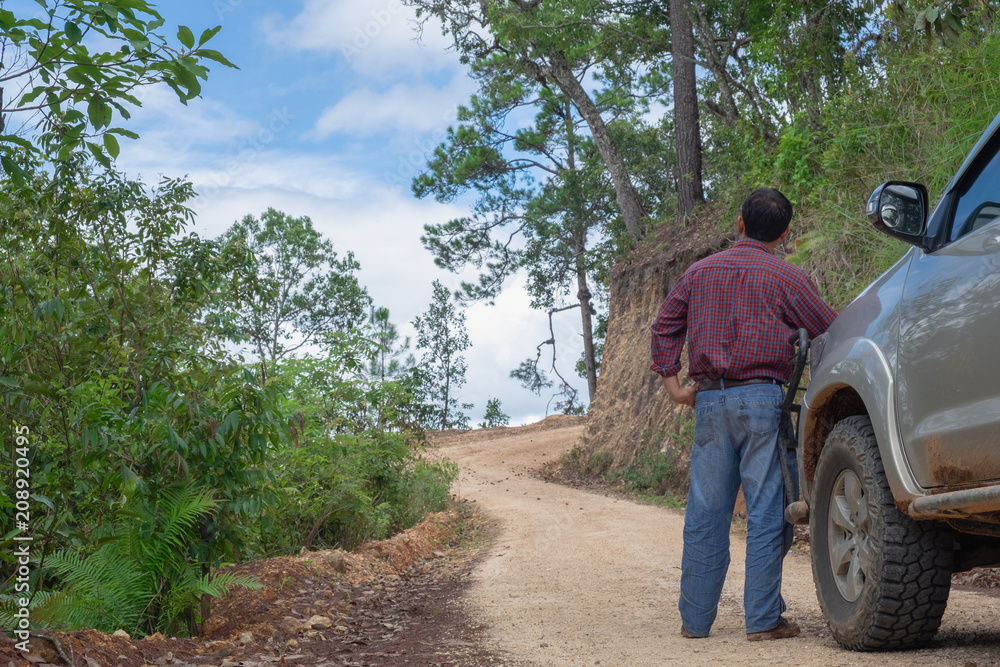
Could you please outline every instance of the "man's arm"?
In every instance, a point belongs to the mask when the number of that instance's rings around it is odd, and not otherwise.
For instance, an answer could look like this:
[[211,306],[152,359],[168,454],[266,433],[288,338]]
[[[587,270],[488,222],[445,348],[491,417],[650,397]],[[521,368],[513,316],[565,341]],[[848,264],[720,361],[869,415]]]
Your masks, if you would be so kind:
[[800,277],[801,283],[798,292],[792,300],[792,305],[790,313],[792,326],[796,328],[805,328],[811,339],[825,333],[838,314],[823,300],[813,282],[803,273]]
[[686,405],[694,408],[697,390],[695,386],[681,387],[676,375],[667,377],[663,377],[663,383],[672,401],[680,405]]
[[681,367],[680,358],[687,330],[687,310],[688,286],[685,274],[674,287],[668,297],[663,303],[656,319],[651,327],[652,369],[663,377],[664,385],[672,401],[679,404],[693,406],[695,398],[695,387],[682,388],[677,377]]

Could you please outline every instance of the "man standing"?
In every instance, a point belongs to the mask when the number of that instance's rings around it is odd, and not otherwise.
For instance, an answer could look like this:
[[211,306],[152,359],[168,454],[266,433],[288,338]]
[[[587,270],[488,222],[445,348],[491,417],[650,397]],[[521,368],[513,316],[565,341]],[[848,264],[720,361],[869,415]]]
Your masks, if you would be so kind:
[[[793,206],[779,191],[761,187],[746,198],[738,222],[739,240],[732,248],[694,263],[675,284],[652,326],[652,369],[663,377],[664,385],[673,402],[695,407],[695,430],[691,458],[691,480],[685,519],[680,602],[681,634],[689,638],[707,637],[713,624],[729,562],[729,531],[738,489],[742,483],[748,515],[744,604],[748,640],[777,639],[798,635],[799,627],[781,616],[785,606],[780,594],[783,557],[791,541],[786,536],[784,486],[779,463],[778,440],[783,393],[780,385],[788,382],[793,368],[790,338],[797,329],[804,327],[812,338],[825,332],[837,314],[824,302],[807,276],[798,268],[771,254],[788,235]],[[677,378],[685,335],[689,344],[689,374],[698,386],[682,387]]]

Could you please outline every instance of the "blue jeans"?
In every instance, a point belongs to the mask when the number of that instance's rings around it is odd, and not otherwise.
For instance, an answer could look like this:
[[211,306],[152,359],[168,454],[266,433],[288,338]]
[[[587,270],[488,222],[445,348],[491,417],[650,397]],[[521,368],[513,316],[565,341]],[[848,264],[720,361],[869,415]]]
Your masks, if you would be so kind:
[[[762,384],[702,392],[697,395],[695,431],[691,459],[691,481],[685,518],[681,586],[679,608],[684,629],[694,636],[707,636],[716,617],[719,600],[730,561],[730,529],[737,493],[742,483],[748,513],[744,599],[746,633],[768,631],[777,626],[785,605],[780,594],[783,558],[791,544],[791,525],[784,521],[785,495],[777,445],[783,395],[780,386]],[[798,477],[794,452],[789,451],[793,481]]]

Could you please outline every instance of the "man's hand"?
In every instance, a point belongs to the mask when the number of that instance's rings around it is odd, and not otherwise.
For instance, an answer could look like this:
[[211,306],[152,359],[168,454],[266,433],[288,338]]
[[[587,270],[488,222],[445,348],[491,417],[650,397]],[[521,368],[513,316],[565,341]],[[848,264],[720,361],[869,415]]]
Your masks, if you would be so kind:
[[695,386],[681,387],[679,382],[676,376],[672,376],[663,378],[664,385],[672,401],[680,405],[695,406],[695,401],[697,390]]

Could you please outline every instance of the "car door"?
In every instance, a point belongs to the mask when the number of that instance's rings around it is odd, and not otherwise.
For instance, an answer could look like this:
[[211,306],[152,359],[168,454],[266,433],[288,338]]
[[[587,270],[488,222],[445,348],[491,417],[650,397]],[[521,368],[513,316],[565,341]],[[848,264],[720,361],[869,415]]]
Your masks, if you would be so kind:
[[902,295],[896,377],[897,421],[911,468],[922,487],[933,487],[1000,479],[1000,149],[1000,134],[987,143],[940,205],[946,208],[947,244],[932,253],[917,253],[910,265]]

